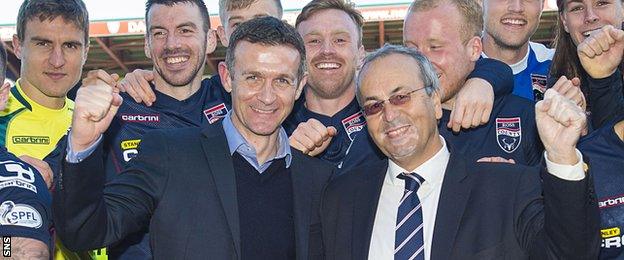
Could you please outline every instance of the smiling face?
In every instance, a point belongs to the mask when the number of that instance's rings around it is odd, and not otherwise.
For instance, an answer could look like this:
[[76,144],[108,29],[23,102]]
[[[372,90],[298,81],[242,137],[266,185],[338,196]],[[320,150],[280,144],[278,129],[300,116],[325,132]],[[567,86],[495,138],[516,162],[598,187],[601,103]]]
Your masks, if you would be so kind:
[[178,3],[171,6],[157,4],[152,6],[148,15],[148,37],[146,37],[146,55],[152,59],[156,71],[161,78],[171,86],[186,86],[194,79],[201,76],[203,70],[207,51],[210,52],[214,49],[214,32],[207,33],[203,31],[203,22],[201,14],[198,7],[192,3]]
[[242,23],[255,18],[270,16],[282,19],[280,10],[275,0],[257,0],[246,8],[230,10],[225,12],[221,18],[223,25],[218,27],[217,31],[222,44],[227,47],[229,44],[229,38],[236,28]]
[[233,123],[241,133],[247,141],[254,140],[254,136],[266,136],[274,134],[291,111],[295,101],[300,94],[306,79],[299,81],[297,75],[300,59],[298,51],[290,46],[281,45],[275,46],[256,44],[245,41],[240,41],[235,48],[235,55],[233,71],[229,71],[224,63],[220,63],[220,75],[226,90],[232,94],[232,103],[234,114],[232,118]]
[[462,16],[454,5],[449,3],[444,3],[427,11],[419,11],[408,13],[404,23],[403,37],[405,46],[419,50],[422,53],[430,60],[437,72],[440,82],[441,99],[443,103],[453,98],[461,88],[472,69],[481,52],[481,43],[479,37],[473,37],[468,40],[463,39],[468,37],[463,35],[460,29],[464,20]]
[[543,0],[484,0],[484,29],[488,37],[492,37],[495,43],[502,48],[509,49],[518,49],[525,46],[528,42],[530,37],[535,33],[539,25],[541,13],[543,8]]
[[[411,100],[405,104],[396,106],[386,101],[381,112],[366,117],[369,132],[379,149],[390,158],[405,169],[414,168],[414,164],[418,165],[438,151],[439,147],[439,140],[437,126],[437,121],[442,115],[440,100],[436,92],[429,96],[423,91],[418,91],[411,95]],[[399,54],[393,54],[380,58],[367,65],[361,72],[359,95],[363,106],[385,100],[393,95],[405,94],[417,89],[424,87],[418,68],[418,64],[413,58]]]
[[[26,22],[24,38],[20,40],[14,35],[13,44],[16,55],[21,61],[21,85],[28,96],[43,106],[52,104],[43,100],[50,99],[59,100],[58,104],[62,106],[67,93],[79,80],[82,72],[82,68],[87,58],[88,48],[85,38],[84,32],[71,22],[67,21],[61,17],[50,20],[31,19]],[[57,106],[52,108],[61,108]]]
[[624,13],[621,0],[566,0],[562,11],[560,11],[560,18],[563,23],[565,31],[569,33],[573,42],[577,45],[587,38],[592,31],[599,29],[606,25],[611,25],[617,28],[622,28],[622,23],[624,20]]
[[297,26],[297,30],[303,38],[308,59],[309,80],[308,82],[311,89],[317,96],[328,99],[334,99],[343,95],[349,87],[354,87],[354,76],[360,61],[364,54],[364,49],[360,42],[359,31],[355,22],[351,19],[349,15],[343,11],[335,9],[325,9],[317,12]]

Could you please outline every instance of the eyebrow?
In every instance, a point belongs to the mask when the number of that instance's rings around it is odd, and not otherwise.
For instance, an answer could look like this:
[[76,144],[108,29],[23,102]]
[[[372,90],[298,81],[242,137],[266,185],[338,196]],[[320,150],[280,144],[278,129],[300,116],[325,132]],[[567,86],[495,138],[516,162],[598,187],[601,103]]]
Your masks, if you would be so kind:
[[405,45],[410,44],[417,46],[418,44],[417,45],[414,41],[410,40],[404,40],[403,44]]
[[[228,22],[230,22],[234,20],[244,20],[244,17],[242,16],[233,16],[228,19]],[[252,19],[255,18],[267,17],[271,15],[268,14],[267,13],[263,14],[257,14],[252,17]]]
[[[348,31],[344,30],[339,30],[329,33],[332,35],[346,34],[347,35],[350,37],[350,35]],[[323,34],[318,31],[313,31],[308,33],[303,37],[311,35],[314,36],[319,36]]]
[[[52,43],[53,41],[49,39],[38,36],[34,36],[30,38],[31,41],[44,42],[48,43]],[[82,46],[83,44],[82,42],[73,40],[68,40],[70,41],[65,41],[62,43],[67,44],[67,43],[79,46]]]
[[446,42],[442,39],[433,38],[429,38],[428,40],[427,38],[427,43],[432,44],[442,44]]
[[[178,28],[179,28],[187,26],[197,29],[197,25],[195,23],[191,22],[186,22],[181,24],[180,24],[175,27]],[[149,31],[152,31],[157,29],[168,30],[164,27],[159,25],[152,25],[151,27],[150,25]]]
[[278,78],[283,78],[294,81],[296,80],[296,76],[295,75],[282,73],[278,75]]
[[264,74],[260,72],[259,71],[251,70],[250,70],[243,70],[240,75],[248,75],[261,76]]
[[[243,70],[241,73],[241,75],[248,75],[263,76],[266,74],[262,72],[255,70]],[[284,73],[281,73],[277,75],[277,78],[285,78],[291,80],[296,80],[296,75]]]
[[164,27],[156,25],[152,25],[151,27],[150,25],[149,31],[151,31],[159,29],[166,30]]
[[47,42],[52,42],[52,40],[49,40],[49,39],[38,36],[34,36],[29,39],[32,41]]
[[186,22],[181,24],[180,23],[177,27],[176,25],[176,28],[187,27],[185,26],[191,27],[196,29],[197,27],[197,25],[195,23],[191,22]]
[[573,3],[583,3],[583,1],[581,0],[569,0],[565,2],[564,3],[564,8],[567,7],[568,4]]
[[[402,91],[404,89],[408,87],[403,86],[399,86],[395,88],[390,92],[390,97],[398,92]],[[381,99],[375,96],[365,97],[365,101],[377,101]]]

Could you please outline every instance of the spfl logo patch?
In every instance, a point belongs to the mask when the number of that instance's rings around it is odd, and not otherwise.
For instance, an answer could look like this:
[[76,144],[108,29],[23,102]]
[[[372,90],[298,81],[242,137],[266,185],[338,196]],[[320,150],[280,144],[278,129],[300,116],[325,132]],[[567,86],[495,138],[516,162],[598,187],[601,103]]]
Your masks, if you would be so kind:
[[544,100],[543,99],[544,93],[545,93],[547,85],[547,76],[536,74],[531,74],[531,78],[532,88],[535,102],[536,101]]
[[225,117],[228,112],[228,111],[224,103],[219,104],[211,108],[210,108],[203,111],[209,123],[212,124],[219,121],[221,118]]
[[363,128],[366,124],[366,122],[362,112],[360,111],[346,118],[341,121],[346,132],[351,141],[353,141],[353,135],[363,129]]
[[521,140],[521,120],[518,116],[514,118],[496,118],[496,136],[498,145],[507,153],[512,153],[520,146]]
[[23,204],[16,204],[11,201],[4,201],[0,206],[0,225],[7,225],[20,226],[34,228],[38,228],[42,226],[42,219],[40,213],[35,209],[29,205]]

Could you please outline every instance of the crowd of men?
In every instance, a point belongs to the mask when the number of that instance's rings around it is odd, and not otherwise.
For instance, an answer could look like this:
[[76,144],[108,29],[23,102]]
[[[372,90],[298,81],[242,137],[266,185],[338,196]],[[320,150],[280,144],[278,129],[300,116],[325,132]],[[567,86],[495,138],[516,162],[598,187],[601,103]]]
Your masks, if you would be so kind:
[[[624,11],[621,0],[558,0],[558,21],[553,49],[529,40],[539,25],[544,0],[413,0],[404,20],[402,46],[390,45],[366,53],[362,41],[364,19],[352,3],[344,0],[312,0],[305,5],[293,26],[281,20],[283,12],[280,0],[219,0],[220,27],[212,29],[207,8],[203,0],[146,0],[145,55],[154,62],[152,70],[136,70],[121,77],[103,70],[81,71],[89,53],[89,16],[83,0],[23,0],[11,49],[21,61],[21,76],[13,86],[4,83],[0,89],[0,235],[11,239],[2,256],[29,259],[544,259],[624,259],[624,98],[622,60],[624,53]],[[218,74],[202,79],[208,55],[216,49],[219,40],[227,49],[225,60],[218,65]],[[0,82],[4,82],[8,54],[0,44]],[[75,85],[80,85],[74,101],[66,96]]]

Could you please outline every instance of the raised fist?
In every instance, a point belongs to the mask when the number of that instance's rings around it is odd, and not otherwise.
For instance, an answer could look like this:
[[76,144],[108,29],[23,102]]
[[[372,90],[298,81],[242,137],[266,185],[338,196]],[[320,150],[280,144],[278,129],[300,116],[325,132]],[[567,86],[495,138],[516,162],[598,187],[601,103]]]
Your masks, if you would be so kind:
[[581,63],[586,72],[593,78],[598,79],[605,78],[613,74],[621,62],[624,49],[624,31],[617,29],[611,25],[607,25],[591,33],[590,36],[577,46],[577,52]]
[[115,74],[111,75],[102,70],[89,71],[87,76],[82,82],[82,87],[78,90],[76,98],[71,129],[71,146],[74,151],[82,151],[93,144],[99,137],[103,133],[107,130],[119,107],[122,103],[122,99],[116,86],[116,81],[119,77]]
[[305,154],[311,156],[315,156],[323,152],[329,145],[333,137],[337,134],[337,130],[333,126],[327,127],[317,120],[312,118],[305,122],[300,123],[289,138],[290,145],[294,148],[301,151]]
[[577,143],[583,131],[586,127],[587,121],[585,114],[581,108],[565,97],[551,88],[545,92],[544,100],[537,103],[535,108],[536,116],[536,122],[539,134],[546,150],[550,161],[561,164],[572,165],[576,164],[578,160],[575,149]]

